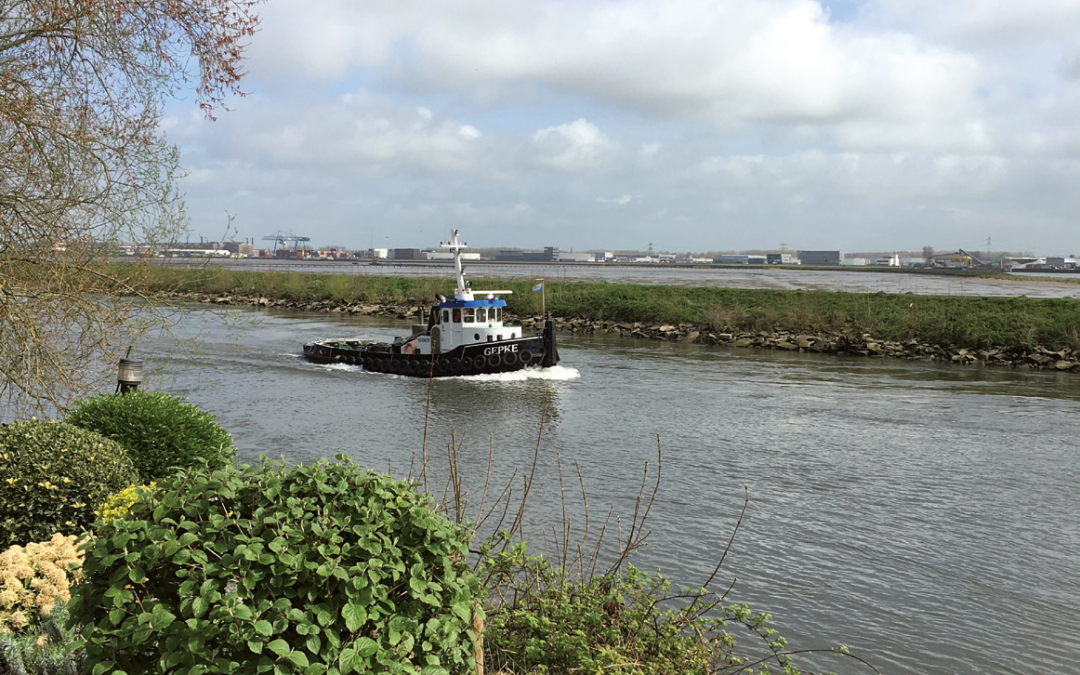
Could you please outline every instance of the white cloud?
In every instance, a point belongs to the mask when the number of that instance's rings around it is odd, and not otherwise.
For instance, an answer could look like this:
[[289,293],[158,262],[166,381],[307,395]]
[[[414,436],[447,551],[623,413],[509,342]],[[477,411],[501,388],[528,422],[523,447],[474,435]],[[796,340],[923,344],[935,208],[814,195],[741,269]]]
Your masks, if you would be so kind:
[[354,94],[296,108],[272,99],[256,96],[248,97],[244,116],[225,115],[213,125],[187,116],[170,118],[171,137],[182,142],[199,142],[203,152],[218,155],[240,153],[249,158],[256,158],[270,166],[364,167],[368,170],[387,170],[395,166],[409,166],[440,170],[459,170],[478,161],[476,144],[484,136],[476,127],[439,116],[424,107],[409,110],[363,94]]
[[633,107],[646,114],[696,116],[727,124],[769,119],[815,123],[860,119],[902,120],[936,110],[948,113],[974,91],[980,73],[971,57],[897,31],[868,31],[829,23],[827,14],[814,0],[760,0],[756,2],[693,0],[616,1],[571,3],[508,0],[493,10],[488,2],[417,2],[405,8],[393,3],[322,2],[318,13],[296,0],[280,0],[267,8],[266,33],[289,35],[274,41],[273,69],[296,70],[316,78],[375,68],[410,88],[488,97],[501,88],[511,92],[533,84],[612,104]]
[[578,119],[571,123],[550,127],[536,131],[531,138],[539,153],[538,158],[541,163],[550,167],[567,171],[579,171],[594,167],[603,161],[607,153],[612,147],[611,141],[602,133],[598,127],[584,119]]
[[[253,37],[247,88],[254,92],[212,125],[188,108],[174,110],[162,126],[183,149],[190,211],[197,218],[215,223],[226,210],[272,231],[271,222],[333,231],[380,227],[412,233],[457,219],[477,242],[490,234],[491,244],[616,248],[650,241],[659,224],[677,249],[715,248],[721,236],[733,248],[770,246],[779,241],[848,249],[949,247],[947,239],[979,226],[1004,246],[1017,232],[1051,241],[1073,241],[1080,163],[1080,19],[1073,0],[1039,0],[1028,4],[978,0],[868,0],[847,5],[839,22],[815,0],[518,0],[418,0],[408,3],[320,0],[317,11],[301,0],[276,0],[263,6],[264,30]],[[649,210],[609,208],[641,203],[647,194]]]
[[1036,0],[1028,2],[989,0],[952,0],[943,3],[936,0],[874,0],[863,7],[862,19],[867,25],[878,28],[896,28],[916,32],[936,41],[953,43],[968,48],[986,48],[1001,49],[1033,44],[1047,44],[1048,40],[1073,40],[1080,31],[1080,13],[1074,0]]

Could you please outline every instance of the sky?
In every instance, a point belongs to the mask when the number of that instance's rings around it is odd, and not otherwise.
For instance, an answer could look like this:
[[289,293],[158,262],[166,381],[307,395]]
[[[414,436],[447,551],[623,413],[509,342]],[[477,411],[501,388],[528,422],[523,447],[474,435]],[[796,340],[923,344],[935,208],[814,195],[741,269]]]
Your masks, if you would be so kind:
[[259,8],[261,29],[250,41],[243,96],[228,100],[229,111],[208,122],[190,99],[171,102],[162,127],[179,148],[187,176],[182,180],[193,236],[257,240],[280,231],[310,237],[312,246],[433,248],[456,227],[471,247],[558,247],[569,250],[736,251],[758,249],[878,251],[937,249],[1080,255],[1080,4],[1075,0],[657,0],[269,0]]

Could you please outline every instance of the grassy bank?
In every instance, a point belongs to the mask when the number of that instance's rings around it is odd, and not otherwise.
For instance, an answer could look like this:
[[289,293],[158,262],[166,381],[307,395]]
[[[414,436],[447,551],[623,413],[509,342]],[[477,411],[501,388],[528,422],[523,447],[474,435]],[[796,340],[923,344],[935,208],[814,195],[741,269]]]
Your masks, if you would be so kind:
[[[1066,299],[999,298],[788,290],[714,288],[573,282],[547,283],[546,306],[555,316],[626,322],[691,324],[712,330],[742,331],[841,332],[868,333],[885,340],[907,340],[977,349],[1006,346],[1039,345],[1054,348],[1080,349],[1080,300]],[[450,279],[238,271],[223,269],[167,269],[151,267],[145,280],[138,282],[150,292],[172,291],[216,295],[256,296],[305,303],[309,302],[430,304],[436,293],[450,294],[454,285]],[[532,280],[474,280],[477,290],[499,288],[515,292],[507,298],[510,311],[521,316],[539,313],[540,296],[531,292]]]

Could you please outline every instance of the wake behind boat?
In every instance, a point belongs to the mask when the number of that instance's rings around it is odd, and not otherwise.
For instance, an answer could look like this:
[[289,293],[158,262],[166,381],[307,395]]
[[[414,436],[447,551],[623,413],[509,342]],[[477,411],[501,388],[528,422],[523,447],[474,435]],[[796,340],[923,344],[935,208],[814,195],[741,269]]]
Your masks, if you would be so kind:
[[437,296],[438,304],[431,307],[427,323],[413,325],[411,334],[386,342],[358,338],[326,339],[303,344],[303,354],[309,361],[326,364],[339,363],[362,366],[364,370],[421,377],[434,377],[515,371],[528,367],[551,367],[558,363],[554,321],[547,315],[542,332],[526,335],[522,328],[506,325],[503,320],[507,302],[498,296],[509,295],[511,291],[472,291],[471,282],[465,282],[460,253],[467,246],[458,241],[458,230],[453,230],[451,240],[440,246],[453,252],[457,283],[453,299]]

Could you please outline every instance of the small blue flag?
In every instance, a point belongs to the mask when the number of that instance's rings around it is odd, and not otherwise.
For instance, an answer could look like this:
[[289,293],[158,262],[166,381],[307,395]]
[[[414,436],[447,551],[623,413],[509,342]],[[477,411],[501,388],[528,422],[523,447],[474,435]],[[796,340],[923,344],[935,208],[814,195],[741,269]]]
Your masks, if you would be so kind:
[[542,292],[543,290],[543,282],[541,282],[532,287],[532,292],[537,293]]

